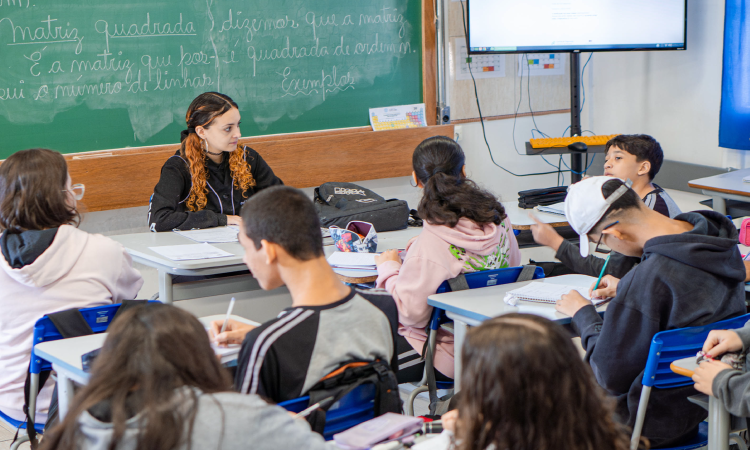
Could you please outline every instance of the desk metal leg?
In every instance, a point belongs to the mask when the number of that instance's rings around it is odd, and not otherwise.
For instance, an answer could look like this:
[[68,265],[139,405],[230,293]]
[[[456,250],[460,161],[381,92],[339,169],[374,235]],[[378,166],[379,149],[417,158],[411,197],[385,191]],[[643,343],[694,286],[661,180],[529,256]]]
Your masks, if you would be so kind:
[[726,199],[723,197],[715,195],[713,195],[712,198],[713,203],[712,204],[712,209],[717,212],[723,215],[727,215],[726,203]]
[[172,275],[161,270],[159,270],[159,300],[163,303],[168,304],[172,304],[173,300],[173,294]]
[[58,405],[59,420],[62,422],[69,409],[69,407],[72,402],[74,394],[74,386],[72,381],[65,375],[63,371],[57,371]]
[[458,392],[460,389],[462,366],[461,360],[463,344],[464,343],[468,327],[466,323],[459,320],[454,319],[454,392]]
[[709,415],[708,420],[709,424],[708,435],[708,450],[724,450],[728,448],[729,442],[730,415],[718,399],[709,395]]

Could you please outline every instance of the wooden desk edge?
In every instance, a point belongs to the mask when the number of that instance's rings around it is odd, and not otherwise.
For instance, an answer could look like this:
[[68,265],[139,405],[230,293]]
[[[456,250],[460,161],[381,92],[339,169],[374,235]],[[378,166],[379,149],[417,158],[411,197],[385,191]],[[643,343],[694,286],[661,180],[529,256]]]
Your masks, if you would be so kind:
[[337,273],[337,275],[342,282],[357,284],[374,282],[378,277],[377,275],[368,276],[364,277],[348,277]]
[[[569,226],[569,222],[565,221],[561,222],[557,222],[551,223],[548,224],[554,228]],[[525,230],[529,230],[531,225],[519,225],[513,224],[512,228],[515,230],[519,230],[520,231]]]
[[675,373],[679,375],[685,376],[691,378],[693,377],[694,371],[689,370],[675,365],[673,361],[670,365],[670,369]]

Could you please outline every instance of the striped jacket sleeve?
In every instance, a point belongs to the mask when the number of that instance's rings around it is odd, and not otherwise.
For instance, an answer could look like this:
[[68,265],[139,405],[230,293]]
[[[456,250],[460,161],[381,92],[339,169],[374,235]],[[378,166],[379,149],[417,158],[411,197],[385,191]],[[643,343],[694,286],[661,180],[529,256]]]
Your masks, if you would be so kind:
[[[293,361],[293,355],[277,353],[274,345],[283,337],[301,323],[314,314],[312,310],[294,309],[279,318],[266,323],[248,333],[242,346],[238,361],[237,372],[235,376],[235,389],[241,393],[256,394],[278,402],[296,396],[289,393],[294,387],[281,385],[281,380],[287,378],[303,378],[309,366],[309,361]],[[300,371],[299,377],[295,377],[288,373],[290,366],[296,371]],[[307,342],[314,341],[315,336],[308,336]],[[300,341],[300,347],[304,346]]]

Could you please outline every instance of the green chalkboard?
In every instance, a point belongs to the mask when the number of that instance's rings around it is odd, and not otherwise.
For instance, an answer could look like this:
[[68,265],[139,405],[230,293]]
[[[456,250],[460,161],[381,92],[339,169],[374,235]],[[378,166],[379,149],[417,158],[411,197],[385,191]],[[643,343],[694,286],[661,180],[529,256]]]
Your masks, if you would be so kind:
[[368,125],[368,108],[422,102],[421,1],[412,0],[148,0],[0,0],[0,159],[27,147],[48,147],[67,153],[177,143],[189,102],[203,91],[219,91],[232,97],[241,107],[243,136],[307,131]]

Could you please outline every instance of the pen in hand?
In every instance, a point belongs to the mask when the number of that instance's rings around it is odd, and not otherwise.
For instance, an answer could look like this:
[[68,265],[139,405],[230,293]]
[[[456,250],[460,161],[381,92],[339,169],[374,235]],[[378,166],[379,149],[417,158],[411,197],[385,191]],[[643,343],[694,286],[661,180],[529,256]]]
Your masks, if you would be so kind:
[[235,299],[233,296],[230,301],[226,316],[221,328],[220,333],[222,333],[225,331],[228,321],[233,309],[235,303]]
[[333,400],[334,396],[330,396],[312,405],[295,415],[294,418],[303,418],[308,416],[314,411],[319,408],[325,405],[332,400]]
[[609,261],[612,253],[609,253],[606,258],[603,266],[592,293],[598,289],[601,281],[605,273],[606,268]]

